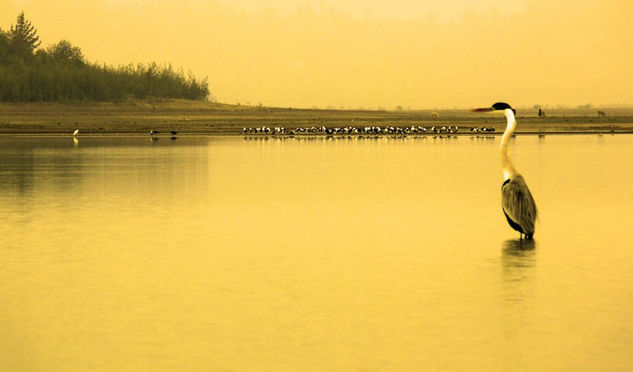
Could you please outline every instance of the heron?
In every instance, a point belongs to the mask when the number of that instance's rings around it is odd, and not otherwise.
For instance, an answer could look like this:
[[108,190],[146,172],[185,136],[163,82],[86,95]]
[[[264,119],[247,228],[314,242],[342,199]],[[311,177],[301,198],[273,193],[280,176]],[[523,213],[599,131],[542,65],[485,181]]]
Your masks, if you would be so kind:
[[73,133],[73,137],[76,137],[79,133],[79,129],[76,129]]
[[501,162],[504,179],[501,189],[502,199],[502,209],[507,220],[510,226],[521,234],[520,238],[532,239],[535,231],[535,222],[538,213],[536,205],[532,195],[523,177],[516,170],[512,164],[509,149],[509,141],[515,129],[517,124],[515,116],[517,111],[505,102],[498,102],[487,108],[481,108],[472,110],[476,112],[497,111],[503,111],[507,120],[507,125],[501,140],[500,151]]

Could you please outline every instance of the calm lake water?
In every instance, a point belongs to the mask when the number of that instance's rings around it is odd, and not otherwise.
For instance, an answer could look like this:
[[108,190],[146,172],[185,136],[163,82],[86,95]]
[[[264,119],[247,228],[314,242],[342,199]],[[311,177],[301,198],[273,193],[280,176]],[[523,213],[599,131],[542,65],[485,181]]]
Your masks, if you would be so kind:
[[630,370],[633,360],[633,136],[629,135],[517,136],[513,144],[513,162],[529,184],[541,213],[533,243],[524,243],[507,224],[500,207],[501,172],[498,156],[499,137],[336,139],[246,139],[239,137],[186,137],[153,141],[145,137],[80,137],[77,144],[69,137],[0,137],[0,370],[224,370],[229,371],[296,370],[406,370]]

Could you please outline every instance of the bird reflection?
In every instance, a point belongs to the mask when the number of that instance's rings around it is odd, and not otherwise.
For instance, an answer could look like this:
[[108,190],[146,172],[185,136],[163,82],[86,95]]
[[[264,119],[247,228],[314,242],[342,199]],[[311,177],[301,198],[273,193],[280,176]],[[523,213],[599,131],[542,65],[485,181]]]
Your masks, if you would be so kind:
[[73,136],[73,142],[75,147],[78,147],[79,143],[79,141],[77,137],[75,136]]
[[501,259],[504,288],[504,299],[511,302],[521,302],[525,297],[528,288],[526,284],[533,275],[533,268],[535,265],[535,259],[536,245],[535,240],[515,239],[503,241],[502,248],[502,257]]
[[534,252],[536,247],[536,243],[534,240],[516,239],[505,240],[502,247],[504,262],[509,264],[523,262],[529,262],[533,261],[534,257]]

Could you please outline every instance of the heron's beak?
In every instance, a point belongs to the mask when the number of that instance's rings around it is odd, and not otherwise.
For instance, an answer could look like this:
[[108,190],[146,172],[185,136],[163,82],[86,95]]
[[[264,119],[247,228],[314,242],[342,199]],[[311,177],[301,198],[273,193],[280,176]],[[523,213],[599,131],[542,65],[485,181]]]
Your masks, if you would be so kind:
[[470,110],[473,112],[486,112],[493,111],[495,110],[491,107],[486,107],[488,108],[477,108]]

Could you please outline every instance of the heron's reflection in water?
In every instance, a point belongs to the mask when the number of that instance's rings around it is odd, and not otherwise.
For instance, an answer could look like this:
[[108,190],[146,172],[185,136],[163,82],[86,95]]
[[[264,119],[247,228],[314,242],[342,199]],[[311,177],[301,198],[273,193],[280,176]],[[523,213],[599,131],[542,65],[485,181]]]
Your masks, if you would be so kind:
[[504,290],[504,299],[513,302],[519,302],[523,300],[529,289],[526,285],[534,275],[534,268],[536,261],[535,257],[536,249],[536,243],[533,239],[527,240],[512,239],[503,242],[502,249],[502,256],[501,260]]
[[525,352],[525,335],[533,331],[535,320],[534,298],[536,290],[535,286],[536,244],[534,239],[527,240],[513,239],[502,242],[501,261],[501,296],[500,300],[501,308],[501,315],[500,319],[502,336],[506,352],[503,353],[503,370],[516,370],[521,364],[521,358],[516,358]]

